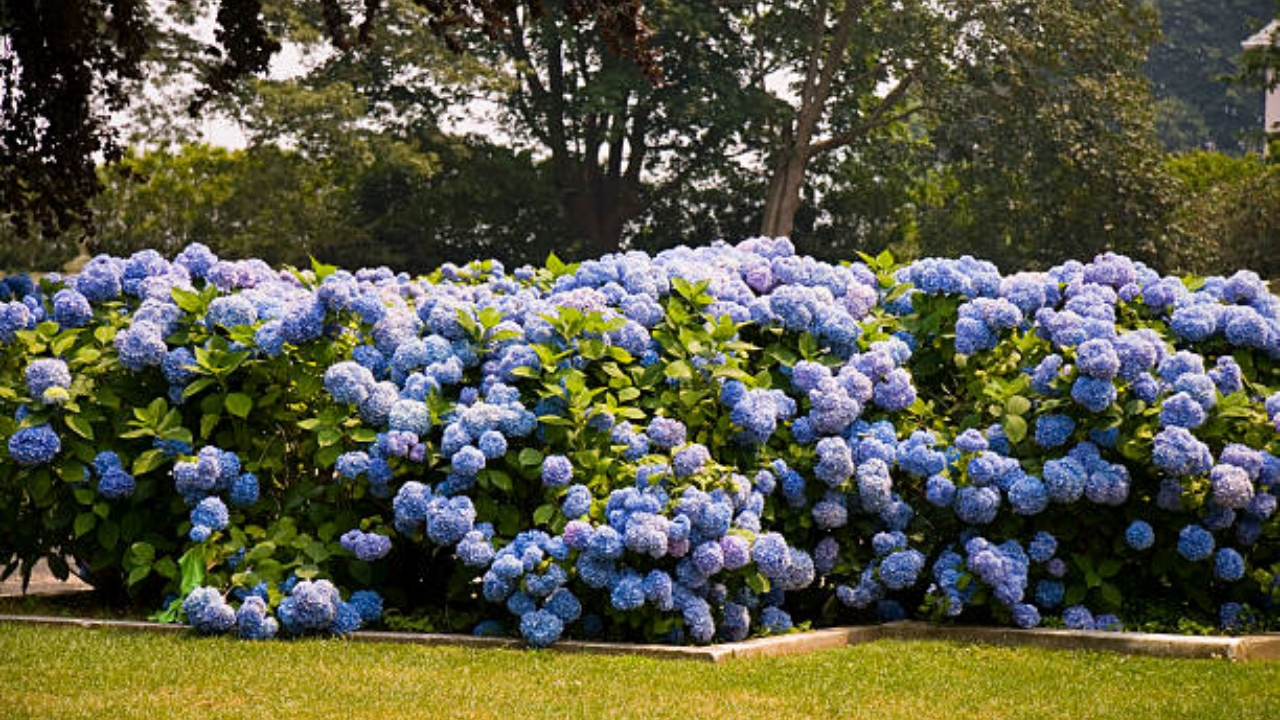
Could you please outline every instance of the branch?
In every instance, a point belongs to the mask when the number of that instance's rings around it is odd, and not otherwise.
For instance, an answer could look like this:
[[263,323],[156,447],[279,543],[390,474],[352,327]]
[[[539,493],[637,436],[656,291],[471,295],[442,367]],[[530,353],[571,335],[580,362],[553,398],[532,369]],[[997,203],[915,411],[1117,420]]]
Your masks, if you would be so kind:
[[802,107],[810,103],[814,86],[820,71],[820,63],[823,46],[823,38],[825,34],[825,18],[827,10],[827,1],[823,0],[815,11],[811,31],[811,35],[814,42],[806,65],[805,76],[800,95]]
[[854,22],[861,8],[860,4],[847,0],[845,5],[837,22],[836,33],[828,49],[827,56],[822,69],[818,90],[819,96],[814,99],[815,104],[821,105],[825,103],[829,95],[837,70],[843,63],[843,57],[852,38]]
[[811,145],[809,155],[813,157],[847,146],[872,129],[911,117],[929,108],[929,105],[921,104],[890,115],[885,115],[883,110],[887,110],[887,106],[883,105],[867,120],[850,129],[832,136],[822,141]]

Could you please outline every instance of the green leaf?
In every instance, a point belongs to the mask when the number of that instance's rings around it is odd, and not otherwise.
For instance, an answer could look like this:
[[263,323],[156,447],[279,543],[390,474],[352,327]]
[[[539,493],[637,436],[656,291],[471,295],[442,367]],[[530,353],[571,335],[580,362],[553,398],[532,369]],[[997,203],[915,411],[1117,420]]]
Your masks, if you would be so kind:
[[164,556],[152,566],[154,571],[161,576],[167,579],[172,579],[177,576],[178,568],[172,557]]
[[203,377],[193,381],[184,388],[183,393],[183,398],[187,399],[195,395],[216,382],[214,378],[208,377]]
[[141,581],[151,574],[152,570],[152,566],[148,564],[136,566],[129,572],[127,579],[127,585],[131,586]]
[[73,526],[74,533],[76,537],[81,537],[93,529],[97,522],[97,517],[91,512],[82,512],[76,516]]
[[1007,413],[1014,415],[1025,415],[1031,409],[1032,405],[1030,400],[1020,395],[1011,396],[1006,402],[1005,407]]
[[143,475],[159,467],[165,460],[164,452],[160,449],[151,449],[140,454],[134,461],[132,468],[132,474],[135,476]]
[[318,282],[322,281],[338,270],[337,266],[326,264],[320,262],[313,256],[309,256],[312,270],[315,275]]
[[132,544],[129,549],[129,555],[133,558],[135,563],[149,565],[154,561],[155,555],[155,549],[151,544],[139,541]]
[[115,547],[119,539],[119,528],[115,523],[108,521],[98,525],[97,538],[99,543],[103,549],[110,550]]
[[1015,444],[1019,443],[1026,437],[1028,429],[1026,421],[1021,417],[1017,415],[1005,415],[1003,425],[1005,433],[1011,442]]
[[520,465],[526,467],[539,467],[543,461],[544,457],[543,453],[533,448],[524,448],[519,453],[517,458]]
[[1109,605],[1113,607],[1119,607],[1123,601],[1123,595],[1116,585],[1109,583],[1104,583],[1100,589],[1100,593],[1103,600]]
[[315,453],[314,458],[317,465],[321,468],[328,468],[332,467],[338,457],[344,451],[341,445],[336,444],[330,446],[321,448]]
[[94,440],[94,432],[91,424],[84,418],[78,415],[66,415],[64,419],[67,426],[78,435],[90,441]]
[[220,420],[220,414],[205,414],[201,416],[200,427],[200,434],[201,438],[207,438],[210,436]]
[[511,478],[507,473],[496,470],[486,470],[487,479],[496,487],[508,493],[512,492],[514,486]]
[[57,356],[61,356],[74,345],[78,338],[78,334],[74,332],[69,332],[57,338],[50,344],[50,349],[53,354]]
[[184,597],[197,587],[202,586],[205,575],[205,550],[204,545],[193,545],[182,555],[178,562],[181,573],[180,595]]
[[227,411],[233,415],[242,419],[247,418],[253,407],[253,401],[248,395],[241,393],[229,393],[224,400],[224,405]]
[[1098,574],[1105,579],[1111,578],[1117,575],[1123,567],[1123,562],[1117,558],[1107,558],[1100,563],[1097,569]]
[[682,360],[678,360],[668,364],[665,370],[666,377],[676,380],[686,380],[692,378],[692,369],[688,362]]
[[365,443],[369,443],[375,441],[377,437],[377,432],[371,428],[364,427],[360,427],[350,431],[349,436],[354,442]]
[[763,594],[769,591],[770,587],[770,583],[767,577],[762,574],[757,572],[749,575],[746,579],[747,584],[756,594]]
[[556,506],[550,503],[541,505],[534,511],[533,518],[533,522],[537,525],[544,525],[550,521],[556,510]]
[[171,295],[174,301],[179,307],[188,312],[197,314],[202,312],[205,309],[203,300],[198,293],[175,287],[171,291]]

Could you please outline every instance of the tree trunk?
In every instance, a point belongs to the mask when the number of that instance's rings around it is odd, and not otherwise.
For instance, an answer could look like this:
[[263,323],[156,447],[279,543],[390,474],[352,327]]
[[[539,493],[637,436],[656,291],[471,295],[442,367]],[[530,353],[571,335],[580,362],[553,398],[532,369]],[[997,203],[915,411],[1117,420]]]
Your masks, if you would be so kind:
[[593,257],[619,251],[623,226],[637,214],[638,188],[626,178],[602,176],[598,169],[578,163],[571,163],[576,166],[558,173],[557,181],[562,215],[570,229],[578,236],[586,240]]
[[780,157],[774,168],[766,201],[760,234],[766,237],[790,237],[794,229],[795,216],[801,204],[801,192],[808,160],[807,155],[795,148],[791,148]]

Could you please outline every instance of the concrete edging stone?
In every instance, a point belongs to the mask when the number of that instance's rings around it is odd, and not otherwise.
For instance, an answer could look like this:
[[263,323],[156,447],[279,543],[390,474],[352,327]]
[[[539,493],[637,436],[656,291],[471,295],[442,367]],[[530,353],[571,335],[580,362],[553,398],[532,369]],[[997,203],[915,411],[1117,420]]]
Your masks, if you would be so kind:
[[[559,652],[610,655],[628,655],[660,659],[675,659],[717,663],[740,658],[779,657],[884,640],[934,640],[1006,646],[1029,646],[1063,650],[1079,650],[1174,658],[1224,659],[1234,661],[1280,660],[1280,633],[1236,637],[1171,635],[1165,634],[1036,629],[1026,630],[992,627],[942,626],[916,621],[902,621],[876,626],[847,626],[706,646],[675,646],[567,640],[555,643],[551,649]],[[521,649],[525,645],[516,639],[467,636],[458,634],[358,631],[349,636],[347,641],[480,648]],[[139,621],[0,614],[0,623],[167,633],[190,632],[186,625]]]

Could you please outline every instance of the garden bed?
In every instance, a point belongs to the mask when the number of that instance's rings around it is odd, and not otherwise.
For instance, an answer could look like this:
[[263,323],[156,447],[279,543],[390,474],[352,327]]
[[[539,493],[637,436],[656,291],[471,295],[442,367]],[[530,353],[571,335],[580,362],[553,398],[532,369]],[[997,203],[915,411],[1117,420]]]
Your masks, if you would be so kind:
[[149,250],[126,258],[96,257],[74,278],[4,278],[0,330],[0,570],[25,572],[43,558],[58,576],[74,571],[109,598],[125,598],[203,633],[253,638],[346,634],[370,626],[522,639],[529,646],[602,641],[721,648],[800,647],[796,627],[903,627],[892,620],[1095,630],[1170,628],[1250,634],[1280,627],[1280,301],[1256,274],[1177,279],[1113,254],[1040,272],[1008,274],[973,258],[896,263],[888,254],[837,266],[798,256],[785,238],[748,241],[507,270],[492,261],[445,267],[422,279],[379,270],[274,269],[259,261],[225,261],[194,245],[171,261]]

